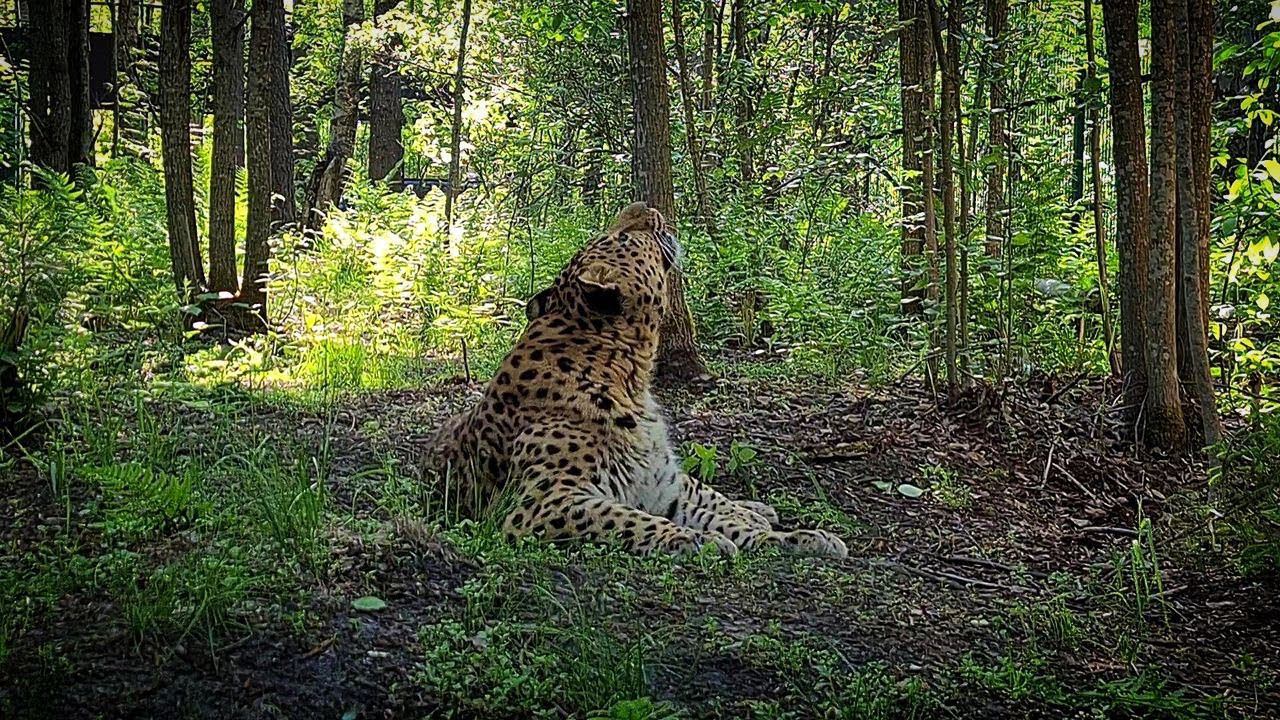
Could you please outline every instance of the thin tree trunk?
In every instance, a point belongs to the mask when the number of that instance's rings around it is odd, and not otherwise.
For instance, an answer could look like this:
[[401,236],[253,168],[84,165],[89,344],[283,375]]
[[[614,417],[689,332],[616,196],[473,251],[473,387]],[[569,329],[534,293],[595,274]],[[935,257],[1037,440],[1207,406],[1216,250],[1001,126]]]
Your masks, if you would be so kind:
[[1078,75],[1073,95],[1074,105],[1072,116],[1072,168],[1070,194],[1071,213],[1069,226],[1072,232],[1078,231],[1082,220],[1081,207],[1084,195],[1085,150],[1087,114],[1084,97],[1087,70],[1082,70]]
[[89,67],[89,9],[88,0],[69,0],[68,16],[71,23],[69,32],[66,63],[70,80],[69,135],[68,139],[69,157],[72,166],[82,164],[91,166],[95,164],[94,135],[90,92]]
[[[401,104],[401,78],[396,68],[395,49],[385,44],[374,51],[369,94],[369,117],[368,177],[374,181],[395,183],[403,178],[401,163],[403,156],[402,136],[404,121],[404,116]],[[400,0],[374,0],[375,24],[385,25],[384,15],[398,6]]]
[[1188,428],[1200,447],[1215,444],[1221,437],[1221,426],[1217,411],[1208,352],[1207,323],[1207,281],[1201,275],[1202,260],[1208,253],[1210,165],[1208,136],[1211,122],[1213,9],[1209,0],[1174,0],[1177,47],[1177,202],[1179,210],[1179,304],[1181,311],[1178,348],[1180,377],[1188,390],[1191,402],[1187,414]]
[[209,283],[211,291],[235,294],[239,288],[236,258],[236,174],[243,156],[244,132],[243,122],[245,83],[244,48],[244,0],[211,0],[210,13],[213,54],[213,144],[211,158],[209,200]]
[[330,141],[325,153],[314,169],[308,193],[307,212],[303,222],[310,231],[319,230],[330,208],[337,205],[342,195],[348,175],[347,165],[354,152],[357,132],[361,81],[363,73],[363,55],[354,37],[364,19],[364,0],[343,0],[343,21],[346,29],[338,74],[335,83],[333,114],[330,125]]
[[[637,196],[662,212],[672,226],[676,225],[671,159],[669,101],[662,27],[662,0],[627,0],[627,33],[633,94],[632,103],[635,132],[632,154],[633,186]],[[697,348],[692,317],[685,300],[682,274],[676,266],[669,275],[668,308],[661,327],[657,364],[659,376],[671,380],[693,379],[707,372]]]
[[1148,445],[1168,450],[1181,449],[1184,438],[1184,426],[1179,389],[1176,352],[1177,336],[1176,312],[1177,260],[1177,174],[1178,154],[1175,116],[1177,97],[1175,2],[1182,0],[1152,0],[1152,56],[1150,202],[1150,233],[1145,305],[1147,391],[1143,411],[1143,435]]
[[717,235],[716,225],[709,198],[703,162],[703,152],[696,118],[694,112],[692,92],[688,78],[683,21],[681,14],[680,0],[672,0],[672,19],[677,65],[677,75],[681,96],[681,108],[685,125],[685,135],[687,150],[692,168],[699,219],[708,235],[714,239]]
[[753,104],[751,85],[753,56],[748,37],[748,5],[751,0],[734,0],[732,7],[731,30],[733,51],[732,56],[734,71],[733,80],[736,85],[734,112],[736,145],[741,183],[744,188],[754,184],[756,177],[753,128],[752,130]]
[[293,117],[289,74],[292,62],[284,0],[271,0],[268,4],[271,11],[272,53],[266,71],[270,77],[269,87],[272,178],[274,199],[273,206],[273,232],[279,232],[284,226],[295,222],[297,218],[296,191],[294,175],[295,167],[293,139],[294,121]]
[[901,249],[903,266],[902,287],[902,309],[905,314],[918,314],[922,312],[920,259],[925,245],[923,166],[924,107],[920,29],[923,22],[920,10],[920,0],[899,0],[899,69],[902,122],[903,177],[901,183],[902,212]]
[[196,225],[192,173],[190,132],[191,62],[191,0],[165,0],[161,13],[161,49],[159,63],[160,122],[167,211],[167,223],[173,278],[180,296],[188,301],[206,285]]
[[1008,0],[986,0],[985,32],[992,43],[990,57],[990,109],[988,133],[989,152],[994,156],[986,172],[987,195],[985,252],[988,257],[999,257],[1007,240],[1007,210],[1004,190],[1009,158],[1009,145],[1007,131],[1007,51],[1005,31],[1008,20]]
[[700,71],[701,75],[701,97],[699,108],[700,113],[706,113],[711,110],[712,102],[714,67],[714,57],[717,49],[715,28],[716,22],[715,18],[719,11],[715,0],[703,0],[703,28]]
[[1138,50],[1138,0],[1108,0],[1104,5],[1105,35],[1110,72],[1110,112],[1113,129],[1113,160],[1115,168],[1117,245],[1120,264],[1119,285],[1122,362],[1125,378],[1125,405],[1135,416],[1145,397],[1146,378],[1144,352],[1146,346],[1144,310],[1149,233],[1148,205],[1149,199],[1146,153],[1146,134]]
[[942,20],[935,0],[926,0],[928,4],[935,52],[942,67],[942,90],[940,114],[940,166],[944,211],[943,223],[945,240],[944,253],[946,278],[945,317],[945,359],[947,384],[953,392],[958,383],[957,360],[958,299],[957,226],[956,182],[953,158],[953,143],[958,117],[959,81],[958,75],[959,31],[959,0],[951,0],[948,6],[947,37],[945,45],[942,36]]
[[457,55],[454,89],[454,103],[450,142],[449,184],[445,197],[445,215],[446,223],[451,229],[453,216],[453,205],[460,188],[460,155],[462,124],[462,109],[464,105],[464,73],[468,34],[471,20],[471,0],[463,0],[462,22]]
[[145,148],[145,119],[142,106],[142,92],[136,66],[139,44],[138,24],[139,20],[139,0],[118,0],[114,22],[115,81],[114,132],[113,155],[121,149],[132,155],[140,155]]
[[[280,99],[288,100],[286,31],[283,0],[256,0],[252,5],[249,66],[255,70],[248,75],[248,94],[246,116],[246,136],[249,191],[244,278],[239,299],[253,308],[256,319],[253,329],[265,329],[269,318],[268,289],[270,251],[269,240],[275,228],[292,217],[292,158],[291,137],[280,138],[279,128],[287,126],[288,112],[283,120],[276,115],[280,112]],[[287,164],[281,156],[288,156]]]
[[[1101,165],[1101,130],[1097,99],[1091,97],[1089,101],[1088,120],[1088,129],[1091,163],[1092,206],[1099,295],[1105,349],[1112,374],[1118,376],[1120,372],[1120,363],[1115,351],[1114,330],[1111,308],[1106,231],[1104,222]],[[1087,64],[1086,72],[1090,88],[1097,87],[1097,65],[1094,20],[1093,0],[1085,0],[1085,19]]]

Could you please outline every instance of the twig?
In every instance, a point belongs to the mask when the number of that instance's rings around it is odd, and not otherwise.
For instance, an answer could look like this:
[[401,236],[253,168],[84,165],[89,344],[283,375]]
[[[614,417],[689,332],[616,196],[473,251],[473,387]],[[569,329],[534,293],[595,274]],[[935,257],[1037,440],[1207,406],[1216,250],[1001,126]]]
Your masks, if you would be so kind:
[[1058,469],[1069,480],[1086,495],[1092,499],[1097,500],[1097,495],[1089,489],[1077,479],[1059,463],[1054,463],[1054,467]]
[[1004,571],[1013,574],[1024,573],[1033,577],[1042,578],[1047,578],[1048,574],[1043,572],[1025,568],[1013,566],[987,559],[967,556],[953,555],[942,558],[944,561],[951,562],[977,565]]
[[1053,462],[1054,453],[1056,448],[1057,436],[1054,436],[1051,440],[1051,442],[1045,467],[1042,477],[1042,487],[1047,486],[1047,481]]
[[1052,405],[1054,403],[1065,393],[1077,385],[1086,377],[1086,373],[1079,373],[1076,377],[1050,396],[1046,401],[1046,404]]
[[1137,531],[1129,528],[1108,526],[1089,526],[1077,529],[1081,532],[1088,532],[1114,534],[1129,537],[1135,537],[1138,535]]

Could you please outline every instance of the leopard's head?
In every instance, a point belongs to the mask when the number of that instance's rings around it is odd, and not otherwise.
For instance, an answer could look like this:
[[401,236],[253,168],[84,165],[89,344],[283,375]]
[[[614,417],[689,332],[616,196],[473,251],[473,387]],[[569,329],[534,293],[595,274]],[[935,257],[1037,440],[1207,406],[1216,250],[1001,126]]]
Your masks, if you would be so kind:
[[541,317],[555,315],[583,329],[627,326],[631,328],[650,332],[656,337],[657,329],[666,308],[668,273],[678,262],[680,248],[674,234],[659,211],[639,201],[624,208],[607,231],[592,238],[561,272],[551,286],[534,296],[526,306],[526,316],[531,321]]

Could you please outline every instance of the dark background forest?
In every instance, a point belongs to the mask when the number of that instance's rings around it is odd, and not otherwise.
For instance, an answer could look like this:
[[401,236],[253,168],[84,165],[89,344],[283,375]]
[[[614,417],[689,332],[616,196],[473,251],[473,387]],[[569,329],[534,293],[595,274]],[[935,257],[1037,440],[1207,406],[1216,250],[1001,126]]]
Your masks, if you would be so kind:
[[[4,0],[0,31],[0,716],[263,717],[1271,717],[1280,714],[1280,465],[1280,328],[1270,304],[1280,297],[1280,3],[1197,0],[670,0]],[[524,303],[626,204],[640,198],[665,213],[685,248],[659,350],[659,390],[689,472],[845,536],[852,557],[835,563],[777,557],[631,558],[609,548],[506,544],[490,523],[455,518],[418,467],[427,436],[487,379],[525,325]]]

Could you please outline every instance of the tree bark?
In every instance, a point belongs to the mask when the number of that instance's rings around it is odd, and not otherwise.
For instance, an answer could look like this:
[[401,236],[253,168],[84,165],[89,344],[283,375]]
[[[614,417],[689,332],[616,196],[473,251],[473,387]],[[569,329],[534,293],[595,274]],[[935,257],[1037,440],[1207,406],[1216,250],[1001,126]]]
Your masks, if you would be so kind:
[[734,109],[735,131],[735,141],[738,158],[740,179],[744,189],[756,181],[756,175],[752,121],[754,106],[751,87],[752,50],[748,38],[748,5],[751,0],[733,0],[730,32],[732,37],[733,82],[737,85]]
[[290,90],[290,69],[292,65],[292,55],[289,41],[284,0],[268,0],[272,37],[272,53],[266,68],[270,80],[269,86],[272,180],[274,199],[272,207],[273,231],[277,232],[296,221],[297,215],[293,135],[294,123]]
[[289,131],[288,51],[283,0],[256,0],[252,5],[249,67],[254,68],[248,77],[248,93],[246,117],[246,137],[249,190],[244,277],[241,287],[240,300],[252,307],[257,321],[251,329],[264,329],[269,319],[268,289],[270,249],[269,242],[272,232],[293,219],[292,139]]
[[1184,426],[1179,387],[1176,352],[1177,336],[1176,310],[1177,270],[1177,176],[1178,154],[1176,124],[1177,89],[1175,4],[1182,0],[1152,0],[1152,54],[1150,202],[1151,207],[1147,281],[1144,305],[1146,316],[1146,358],[1147,391],[1143,408],[1143,437],[1149,445],[1167,450],[1181,449],[1184,439]]
[[900,93],[903,121],[902,141],[904,177],[902,181],[903,226],[902,233],[903,278],[902,283],[902,311],[907,314],[923,313],[922,295],[929,295],[920,260],[928,243],[931,211],[925,195],[931,195],[932,170],[926,182],[925,162],[931,155],[931,135],[927,131],[926,115],[932,108],[932,76],[934,65],[926,0],[899,0],[899,54]]
[[68,15],[71,25],[69,29],[66,64],[70,81],[70,122],[68,142],[69,158],[72,166],[82,164],[91,166],[95,164],[94,133],[90,93],[89,66],[89,9],[88,0],[68,0]]
[[55,172],[70,174],[73,165],[70,141],[72,134],[71,120],[72,82],[68,61],[71,8],[68,0],[47,0],[29,4],[30,13],[31,47],[29,86],[31,118],[31,139],[30,158],[33,164]]
[[956,133],[959,99],[958,55],[959,51],[959,0],[951,0],[948,6],[947,37],[945,45],[942,36],[942,21],[935,0],[926,0],[929,10],[934,48],[942,67],[942,89],[939,138],[940,166],[944,211],[943,223],[945,240],[944,252],[946,277],[945,318],[945,350],[946,380],[950,389],[954,390],[958,382],[957,360],[958,275],[956,182],[953,158],[953,137]]
[[[633,117],[635,132],[632,153],[632,175],[635,194],[663,213],[672,227],[676,226],[675,206],[671,163],[670,110],[662,27],[662,0],[627,0],[627,31],[633,99]],[[659,377],[670,380],[688,380],[704,375],[707,370],[697,348],[692,316],[685,302],[683,276],[677,266],[669,274],[668,309],[662,323],[657,363]]]
[[[1111,309],[1107,243],[1103,212],[1101,161],[1101,130],[1097,98],[1089,97],[1088,130],[1090,152],[1092,204],[1096,262],[1098,277],[1098,286],[1105,350],[1112,374],[1118,376],[1121,370],[1114,342],[1114,326]],[[1085,0],[1085,20],[1087,60],[1086,75],[1090,87],[1097,87],[1097,66],[1093,0]]]
[[1213,11],[1211,0],[1174,0],[1177,51],[1176,102],[1177,150],[1178,266],[1179,328],[1178,356],[1180,377],[1187,389],[1190,401],[1186,414],[1189,433],[1201,448],[1215,443],[1221,438],[1221,425],[1217,410],[1208,353],[1207,322],[1208,318],[1207,277],[1202,275],[1208,257],[1211,170],[1209,148],[1213,89],[1212,78]]
[[364,0],[343,0],[343,21],[346,28],[338,74],[335,83],[333,114],[330,124],[330,139],[324,155],[316,165],[309,186],[305,226],[313,232],[320,229],[330,208],[337,205],[342,195],[348,175],[346,166],[354,153],[357,131],[361,81],[363,73],[363,54],[355,42],[353,34],[364,19]]
[[[385,45],[374,50],[370,84],[368,175],[372,181],[396,182],[404,178],[401,164],[403,157],[402,133],[404,124],[404,116],[401,103],[401,79],[397,70],[394,47]],[[385,24],[382,16],[396,8],[401,0],[374,0],[375,24]]]
[[113,154],[117,154],[121,148],[131,155],[142,155],[146,147],[145,126],[142,105],[142,92],[136,66],[139,44],[138,24],[139,20],[139,0],[118,0],[113,28],[114,34],[115,70],[114,81],[116,85],[115,94],[113,144]]
[[211,37],[213,50],[213,144],[211,156],[208,229],[209,235],[209,283],[211,291],[235,294],[239,288],[236,258],[236,174],[244,155],[244,128],[243,123],[245,83],[244,44],[244,0],[210,0]]
[[450,141],[449,183],[445,198],[445,212],[446,224],[452,227],[454,201],[460,190],[462,114],[465,90],[465,77],[464,73],[467,47],[467,40],[471,17],[471,0],[463,0],[462,22],[457,55],[454,88],[454,102]]
[[1146,154],[1146,133],[1138,49],[1138,0],[1107,0],[1104,4],[1105,35],[1110,72],[1110,112],[1113,129],[1113,150],[1115,167],[1117,247],[1120,261],[1119,282],[1122,364],[1125,375],[1125,405],[1135,416],[1145,397],[1146,378],[1144,352],[1146,346],[1144,310],[1149,233],[1148,207],[1149,195]]
[[1008,0],[986,0],[985,32],[991,44],[990,59],[990,97],[988,129],[988,145],[994,161],[989,164],[986,175],[987,192],[985,254],[990,257],[999,257],[1007,240],[1007,210],[1004,190],[1010,152],[1007,130],[1007,50],[1005,33],[1008,19]]
[[159,87],[162,158],[164,168],[168,234],[173,277],[178,293],[188,302],[205,287],[203,263],[196,226],[192,171],[190,132],[191,64],[191,0],[165,0],[161,12],[161,43],[159,63]]
[[715,30],[719,9],[716,0],[703,0],[703,28],[700,72],[701,76],[699,112],[704,113],[710,112],[712,104],[715,53],[718,49]]

